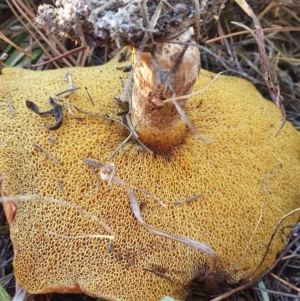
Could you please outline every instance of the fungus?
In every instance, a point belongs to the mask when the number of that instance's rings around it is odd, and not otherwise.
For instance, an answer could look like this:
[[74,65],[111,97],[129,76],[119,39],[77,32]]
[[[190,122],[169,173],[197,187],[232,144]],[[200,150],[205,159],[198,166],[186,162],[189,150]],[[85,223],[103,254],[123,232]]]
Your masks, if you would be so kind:
[[[284,245],[284,237],[278,232],[260,268],[256,268],[264,256],[269,240],[278,220],[285,214],[299,205],[299,168],[300,134],[288,123],[278,136],[274,138],[282,118],[275,106],[263,98],[252,85],[243,80],[231,77],[221,76],[202,93],[187,100],[187,95],[193,87],[197,90],[204,88],[215,78],[214,74],[202,70],[199,78],[199,53],[196,47],[174,44],[174,41],[191,41],[193,30],[206,23],[204,16],[214,17],[223,1],[203,1],[208,7],[196,7],[193,13],[190,8],[195,1],[186,1],[179,5],[174,1],[72,1],[57,1],[58,7],[43,6],[36,23],[48,27],[49,33],[63,32],[76,40],[92,46],[109,41],[119,46],[130,44],[134,49],[133,87],[126,124],[119,118],[113,98],[121,94],[121,85],[128,77],[115,69],[128,63],[118,63],[116,58],[104,66],[87,68],[72,68],[68,70],[76,87],[87,87],[94,102],[90,101],[84,89],[75,90],[67,102],[53,97],[55,107],[59,104],[59,116],[51,110],[45,99],[65,89],[63,78],[65,70],[37,72],[5,68],[0,83],[0,98],[2,102],[11,102],[16,114],[12,115],[1,105],[0,172],[4,180],[0,188],[11,230],[15,253],[14,263],[15,275],[21,285],[31,293],[64,292],[82,292],[109,300],[133,301],[138,300],[158,301],[167,296],[180,300],[186,295],[192,280],[202,280],[207,288],[213,288],[223,281],[234,283],[257,276],[271,264]],[[173,235],[204,243],[216,253],[217,260],[212,256],[151,232],[149,228],[155,228]],[[133,189],[142,214],[137,214],[130,206],[129,190],[132,198]],[[117,169],[106,175],[103,170],[111,158]],[[51,131],[45,127],[41,115],[47,124],[53,124],[53,116],[60,123]],[[202,133],[212,142],[206,143],[193,133]],[[295,222],[298,217],[292,216],[284,224]],[[183,116],[192,126],[186,128]],[[25,99],[30,107],[37,115],[27,109]],[[163,5],[164,9],[157,14],[157,8]]]
[[[177,242],[155,235],[144,228],[133,215],[125,188],[114,183],[102,182],[99,176],[101,164],[107,163],[109,157],[129,133],[116,122],[99,119],[94,116],[117,118],[115,103],[111,99],[121,92],[119,75],[125,80],[126,75],[115,68],[122,65],[115,60],[101,67],[68,69],[75,85],[88,88],[95,105],[89,101],[84,89],[77,90],[70,97],[69,102],[83,111],[94,113],[89,115],[80,113],[70,106],[70,112],[66,110],[62,126],[54,132],[43,127],[44,119],[28,110],[24,102],[28,97],[43,111],[48,110],[47,97],[65,89],[64,69],[39,72],[5,67],[1,76],[0,95],[2,102],[11,102],[15,109],[15,115],[11,115],[6,106],[1,106],[1,133],[0,158],[3,181],[2,194],[17,197],[13,202],[5,203],[15,250],[14,267],[16,276],[21,285],[31,293],[64,292],[82,292],[109,300],[161,300],[165,295],[180,300],[184,297],[192,280],[203,275],[213,262],[209,256]],[[169,233],[206,243],[216,252],[217,261],[213,271],[204,281],[208,288],[222,281],[234,283],[248,276],[255,269],[262,258],[275,225],[282,216],[299,205],[299,161],[300,135],[288,122],[279,136],[274,138],[282,118],[275,105],[262,98],[252,85],[244,80],[222,75],[205,92],[191,98],[185,106],[185,112],[195,128],[212,139],[212,143],[203,143],[188,127],[182,143],[173,147],[169,154],[154,155],[142,150],[132,138],[113,158],[117,176],[129,184],[140,189],[134,191],[142,209],[142,216],[146,223]],[[253,277],[258,275],[272,264],[278,251],[284,246],[283,235],[278,231],[263,264]],[[215,75],[202,69],[194,90],[199,90],[208,84]],[[163,207],[155,199],[142,193],[142,189],[162,200],[168,207]],[[35,144],[40,146],[60,164],[36,148]],[[297,221],[296,215],[283,225]],[[56,182],[60,179],[64,194]],[[99,225],[99,220],[110,228]],[[65,206],[66,200],[73,206]],[[60,202],[49,202],[49,198]]]
[[[190,43],[195,41],[193,36],[195,27],[195,38],[199,39],[199,28],[218,16],[224,0],[202,1],[187,0],[183,4],[175,0],[166,2],[162,1],[130,1],[126,0],[116,1],[107,1],[65,0],[56,2],[56,7],[46,4],[39,7],[39,14],[36,20],[37,27],[45,27],[49,34],[63,34],[78,42],[93,48],[99,45],[115,45],[119,47],[130,44],[133,48],[135,53],[133,73],[132,104],[130,108],[130,116],[127,120],[131,127],[136,126],[135,130],[144,144],[156,152],[168,152],[176,145],[181,143],[185,136],[186,125],[180,113],[184,107],[187,99],[182,99],[175,107],[173,103],[167,103],[163,101],[173,96],[182,96],[188,94],[192,89],[200,70],[200,54],[198,48],[176,43]],[[125,97],[123,92],[123,102]]]

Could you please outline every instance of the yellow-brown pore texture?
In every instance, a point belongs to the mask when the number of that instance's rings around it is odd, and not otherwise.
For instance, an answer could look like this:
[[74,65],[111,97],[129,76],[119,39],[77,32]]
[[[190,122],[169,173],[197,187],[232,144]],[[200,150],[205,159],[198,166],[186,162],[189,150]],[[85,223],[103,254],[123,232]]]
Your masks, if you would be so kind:
[[[7,67],[0,77],[0,121],[1,125],[0,148],[0,171],[4,180],[3,191],[9,195],[32,195],[48,197],[78,205],[110,226],[115,235],[112,251],[109,239],[88,237],[94,234],[108,234],[96,221],[77,209],[39,199],[25,202],[16,201],[18,208],[10,231],[16,250],[14,264],[15,274],[21,285],[31,293],[78,291],[112,300],[133,301],[159,301],[165,294],[178,299],[183,298],[190,282],[211,265],[211,258],[182,244],[148,233],[133,216],[125,188],[114,183],[108,184],[94,174],[100,170],[82,162],[85,157],[104,164],[128,133],[115,122],[107,121],[65,109],[62,127],[55,131],[47,131],[42,124],[54,122],[54,118],[43,118],[28,110],[25,105],[26,98],[33,101],[43,110],[50,109],[46,98],[69,87],[63,76],[68,71],[72,77],[74,85],[82,87],[70,96],[68,101],[87,111],[116,118],[116,107],[113,98],[119,96],[124,73],[116,70],[116,60],[102,67],[64,69],[41,72],[36,72]],[[135,190],[145,222],[170,233],[205,242],[215,250],[218,258],[216,266],[207,283],[211,285],[219,281],[236,282],[253,271],[262,258],[277,221],[286,213],[299,206],[300,160],[300,135],[288,122],[276,139],[275,135],[281,123],[281,114],[274,104],[262,98],[250,83],[233,77],[222,76],[204,93],[190,99],[186,106],[187,116],[200,133],[211,139],[212,143],[204,143],[188,129],[184,142],[173,150],[168,156],[153,155],[141,150],[135,142],[128,142],[111,161],[117,166],[116,175],[128,183],[155,195],[169,206],[165,209],[153,199]],[[285,238],[280,231],[275,238],[259,274],[273,263],[276,255],[283,247]],[[213,79],[214,74],[202,70],[194,90],[200,89]],[[183,201],[200,193],[205,196],[188,203],[173,205],[174,201]],[[58,164],[34,146],[34,142],[62,163]],[[95,105],[90,102],[84,87],[88,88]],[[283,225],[294,223],[299,216],[295,216]],[[8,110],[8,102],[14,107],[15,115]],[[160,276],[146,269],[153,269],[166,277]]]

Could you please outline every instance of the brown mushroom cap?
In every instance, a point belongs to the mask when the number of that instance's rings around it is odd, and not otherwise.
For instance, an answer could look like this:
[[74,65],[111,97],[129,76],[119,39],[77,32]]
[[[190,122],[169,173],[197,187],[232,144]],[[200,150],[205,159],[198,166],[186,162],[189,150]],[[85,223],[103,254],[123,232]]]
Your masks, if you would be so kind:
[[[21,285],[31,293],[62,292],[83,292],[110,300],[134,301],[139,300],[157,301],[167,295],[177,299],[183,298],[190,282],[205,271],[213,263],[208,256],[179,243],[154,235],[143,228],[133,215],[125,188],[116,184],[103,182],[82,159],[87,158],[106,164],[109,157],[128,134],[116,123],[65,110],[62,127],[55,131],[48,131],[42,126],[44,119],[28,110],[24,104],[27,97],[43,110],[49,109],[46,98],[67,88],[63,79],[66,69],[36,72],[13,68],[4,68],[0,83],[1,114],[0,157],[0,172],[4,180],[3,191],[10,196],[31,195],[30,201],[15,201],[17,208],[15,216],[10,216],[12,240],[15,246],[14,270]],[[160,229],[209,244],[216,252],[218,259],[214,270],[206,280],[207,284],[216,284],[220,281],[236,282],[250,274],[263,257],[267,244],[277,222],[284,214],[299,206],[300,150],[300,135],[288,122],[276,139],[275,135],[281,123],[281,116],[275,105],[261,97],[252,85],[244,80],[225,76],[221,77],[204,93],[189,99],[184,111],[198,131],[211,139],[212,143],[204,143],[188,129],[184,142],[175,148],[168,156],[152,155],[139,149],[135,142],[128,142],[112,160],[117,168],[116,175],[131,185],[144,189],[160,198],[168,206],[164,208],[151,198],[135,190],[145,222]],[[87,111],[116,118],[116,108],[112,97],[120,94],[122,72],[116,71],[117,64],[116,60],[102,67],[68,69],[76,86],[82,87],[69,98],[70,102]],[[82,208],[108,225],[114,234],[113,249],[109,239],[89,237],[94,234],[111,235],[88,214],[73,207],[45,201],[45,197],[66,201]],[[267,257],[257,275],[269,267],[285,243],[280,231],[275,237]],[[195,86],[195,91],[210,82],[214,74],[202,70]],[[205,196],[190,202],[174,206],[173,201],[183,201],[200,193]],[[34,146],[38,144],[61,163],[57,163]],[[95,104],[91,104],[83,87],[88,88]],[[16,109],[12,116],[6,106],[7,101]],[[295,222],[297,215],[285,221],[283,225]],[[58,186],[58,178],[63,187]],[[51,123],[53,118],[46,120]]]

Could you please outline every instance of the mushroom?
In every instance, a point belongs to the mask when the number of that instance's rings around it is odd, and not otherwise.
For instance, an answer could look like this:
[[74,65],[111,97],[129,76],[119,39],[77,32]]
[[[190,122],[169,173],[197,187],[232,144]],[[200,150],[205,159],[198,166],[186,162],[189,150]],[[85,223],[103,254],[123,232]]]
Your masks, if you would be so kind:
[[[193,0],[179,4],[172,1],[138,1],[57,1],[60,7],[42,6],[37,24],[47,26],[50,33],[62,32],[90,47],[109,41],[118,46],[130,44],[134,48],[133,89],[126,121],[119,118],[119,113],[112,99],[122,95],[121,102],[125,100],[121,85],[128,78],[122,73],[116,74],[116,68],[127,64],[117,62],[117,57],[102,67],[68,69],[76,86],[87,87],[94,103],[89,101],[84,89],[76,90],[67,101],[52,97],[46,102],[47,97],[65,89],[64,70],[38,72],[9,68],[4,68],[0,84],[0,100],[11,103],[16,112],[12,117],[5,106],[0,106],[1,114],[0,172],[3,179],[0,189],[10,227],[15,254],[14,263],[15,274],[22,287],[33,293],[63,292],[84,293],[110,300],[132,301],[137,300],[157,301],[166,296],[181,300],[186,296],[190,284],[194,279],[201,280],[209,290],[223,282],[234,283],[256,277],[274,262],[276,254],[285,245],[280,232],[276,234],[269,249],[267,245],[278,220],[289,211],[299,206],[299,133],[288,123],[276,138],[281,116],[275,106],[263,98],[249,82],[231,77],[218,76],[201,69],[199,78],[199,52],[197,47],[189,46],[194,29],[197,38],[198,27],[213,17],[221,6],[222,1],[202,1],[209,6],[195,6],[195,12],[191,11]],[[297,215],[284,221],[283,226],[296,221]],[[194,91],[204,90],[186,100],[194,85]],[[54,126],[43,126],[42,118],[47,118],[47,125],[53,120]],[[189,247],[202,244],[204,252]]]
[[[132,99],[130,109],[130,116],[127,120],[135,130],[144,144],[156,152],[169,152],[172,147],[181,143],[185,136],[186,125],[179,112],[184,108],[187,98],[181,99],[178,104],[164,102],[172,96],[183,96],[190,92],[198,76],[200,68],[200,54],[198,48],[187,46],[199,38],[199,27],[205,25],[214,18],[217,19],[224,0],[200,1],[189,0],[184,2],[174,0],[166,2],[157,0],[153,1],[100,1],[94,2],[83,0],[56,1],[56,7],[46,4],[39,7],[39,14],[36,20],[37,27],[46,27],[49,34],[65,34],[74,40],[92,48],[102,44],[121,46],[130,45],[135,53],[133,76]],[[122,98],[124,102],[124,92]],[[194,27],[196,31],[194,36]]]
[[[251,84],[244,80],[228,76],[221,76],[204,92],[190,98],[185,106],[185,113],[196,130],[211,138],[211,143],[205,143],[187,127],[183,142],[173,147],[169,153],[152,154],[145,150],[132,138],[111,159],[116,167],[115,175],[132,187],[141,208],[142,217],[147,224],[172,234],[208,244],[216,252],[217,260],[212,272],[206,278],[202,276],[214,264],[210,256],[175,241],[151,233],[134,217],[125,186],[100,180],[101,167],[129,134],[117,121],[117,112],[113,98],[121,93],[120,76],[125,80],[126,76],[115,68],[128,63],[118,63],[116,58],[107,64],[99,67],[68,69],[76,86],[87,87],[95,105],[89,101],[84,88],[75,91],[64,106],[62,127],[52,132],[43,127],[43,118],[27,109],[24,101],[27,97],[44,111],[49,108],[45,97],[65,89],[64,69],[39,72],[5,67],[0,84],[0,97],[3,103],[10,101],[16,112],[12,116],[6,106],[1,106],[0,172],[3,179],[1,193],[11,197],[5,208],[11,226],[11,238],[15,247],[14,270],[20,285],[32,293],[67,292],[77,293],[82,292],[109,300],[160,300],[166,295],[181,301],[187,293],[191,281],[200,277],[209,289],[224,281],[232,283],[258,276],[274,262],[277,253],[285,246],[282,231],[276,234],[262,266],[252,275],[264,255],[269,240],[278,220],[289,211],[299,206],[300,135],[288,122],[280,134],[275,138],[282,117],[274,104],[264,99]],[[215,75],[202,69],[194,88],[195,92],[208,85]],[[284,222],[282,226],[295,222],[298,217],[294,216]],[[157,200],[161,200],[167,207],[161,206]],[[101,116],[112,120],[105,120],[96,117]],[[54,118],[48,115],[49,123]]]

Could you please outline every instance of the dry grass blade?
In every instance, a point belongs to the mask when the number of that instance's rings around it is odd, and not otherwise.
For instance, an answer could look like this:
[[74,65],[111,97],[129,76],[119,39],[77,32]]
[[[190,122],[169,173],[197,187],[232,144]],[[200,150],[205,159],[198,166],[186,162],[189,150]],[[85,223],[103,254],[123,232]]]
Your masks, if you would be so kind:
[[27,67],[31,68],[35,68],[47,65],[48,64],[49,64],[62,59],[78,52],[82,52],[82,51],[86,50],[86,46],[80,46],[80,47],[73,49],[55,57],[50,59],[51,60],[46,61],[42,63],[30,65]]
[[135,131],[135,130],[138,125],[138,123],[136,123],[134,127],[132,129],[129,134],[124,141],[120,144],[119,145],[115,150],[109,157],[108,159],[109,161],[112,160],[122,147],[126,146],[125,145],[130,139]]
[[12,46],[19,51],[25,54],[26,56],[31,57],[33,56],[27,51],[26,51],[22,48],[17,45],[7,37],[1,32],[0,33],[0,39],[1,39]]
[[143,219],[140,207],[132,188],[125,182],[121,179],[115,176],[115,166],[112,164],[105,164],[100,170],[100,175],[103,181],[111,182],[119,184],[125,187],[128,195],[133,213],[136,218],[141,224],[144,227],[150,232],[157,235],[179,242],[187,246],[195,249],[209,256],[212,260],[212,264],[210,268],[206,271],[203,278],[207,277],[210,274],[214,267],[217,257],[215,253],[212,248],[208,245],[204,243],[192,240],[193,239],[178,236],[164,231],[156,228],[146,223]]
[[4,288],[1,284],[0,282],[0,300],[3,301],[11,301],[11,299],[9,295],[7,293]]
[[[176,285],[186,294],[187,294],[187,292],[181,285],[176,282],[170,277],[169,277],[166,275],[155,270],[155,269],[147,267],[142,268],[145,270],[153,273],[170,281]],[[177,300],[172,299],[175,301]],[[161,301],[163,301],[162,299]]]
[[61,165],[61,162],[57,159],[54,157],[43,148],[37,144],[35,143],[34,142],[33,146],[45,154],[46,156],[47,157],[56,163],[56,164]]
[[[296,271],[295,275],[294,286],[299,286],[299,278],[298,274],[300,265],[299,261],[300,245],[300,225],[299,221],[298,224],[294,225],[293,229],[289,237],[289,240],[286,246],[278,256],[276,260],[263,274],[247,283],[238,286],[225,292],[210,300],[211,301],[220,301],[225,299],[230,300],[227,298],[247,289],[256,290],[267,292],[272,294],[284,296],[294,298],[292,299],[297,299],[298,296],[285,291],[276,284],[271,283],[273,278],[270,273],[276,269],[277,270],[276,274],[279,278],[282,272],[282,271],[286,269],[288,266]],[[283,216],[280,220],[277,225],[275,229],[266,250],[265,256],[266,255],[268,251],[274,236],[283,220],[289,216],[296,213],[300,211],[300,207]],[[265,288],[261,288],[257,287],[257,283],[261,280],[267,278],[267,280],[263,282],[269,285]],[[258,267],[249,275],[245,278],[249,278],[259,269],[260,263]],[[292,277],[292,273],[288,269],[286,277]],[[297,265],[293,266],[290,261],[296,260]],[[265,257],[264,255],[261,261],[263,261]],[[273,298],[272,298],[272,300],[278,300]],[[283,265],[279,264],[283,262]],[[292,256],[286,255],[288,254]]]
[[283,118],[281,125],[279,129],[276,134],[276,137],[280,132],[283,127],[286,121],[286,114],[285,109],[283,105],[283,99],[280,93],[279,86],[276,86],[275,81],[275,77],[273,71],[269,62],[268,57],[265,50],[264,33],[261,26],[259,21],[253,11],[245,0],[235,0],[240,6],[252,19],[255,25],[256,33],[255,33],[247,26],[241,23],[237,22],[230,22],[242,27],[249,31],[256,40],[258,44],[259,48],[260,60],[263,76],[266,84],[269,90],[270,95],[273,101],[280,110],[282,114]]
[[[20,202],[35,201],[42,202],[42,201],[66,207],[71,208],[78,211],[92,220],[96,222],[107,232],[111,234],[110,236],[105,238],[113,238],[114,236],[112,231],[110,227],[96,216],[85,210],[79,206],[76,205],[66,201],[43,196],[29,195],[19,195],[17,196],[4,196],[0,197],[0,203],[7,202],[15,202],[22,201]],[[1,185],[0,187],[1,195],[3,195]]]
[[297,287],[289,283],[283,279],[279,277],[273,273],[270,273],[271,276],[285,285],[296,291],[300,293],[300,288]]
[[240,264],[243,260],[249,247],[250,246],[260,224],[263,216],[264,211],[266,207],[266,203],[264,203],[261,209],[261,212],[257,222],[255,226],[255,228],[247,244],[247,245],[243,251],[238,261],[235,265],[232,270],[234,271]]
[[16,289],[16,292],[12,300],[13,301],[28,301],[30,296],[30,294],[24,289],[20,286]]
[[[241,31],[224,35],[210,39],[206,41],[205,42],[206,45],[211,44],[220,40],[222,40],[231,37],[238,36],[242,35],[249,34],[249,30],[244,30],[246,31]],[[264,33],[284,32],[299,31],[300,31],[300,27],[294,27],[288,26],[290,27],[284,27],[268,28],[264,28],[262,29]],[[237,22],[240,24],[242,23]]]
[[198,132],[198,131],[191,122],[186,115],[184,111],[181,107],[176,100],[176,94],[173,94],[173,98],[172,99],[173,103],[181,117],[187,125],[192,131],[195,135],[199,137],[203,142],[208,143],[212,142],[212,140],[208,139],[203,135]]
[[268,244],[264,255],[261,261],[258,265],[256,269],[250,274],[243,278],[249,278],[254,274],[255,274],[257,270],[258,270],[265,259],[267,255],[272,242],[274,237],[276,234],[282,222],[288,217],[298,212],[300,212],[300,208],[298,208],[294,210],[283,216],[278,222],[272,234]]

